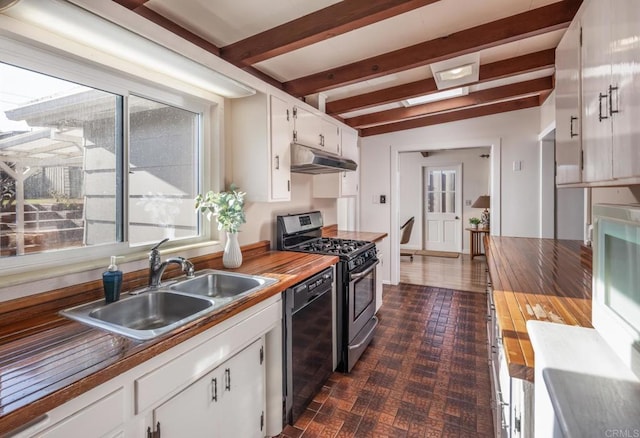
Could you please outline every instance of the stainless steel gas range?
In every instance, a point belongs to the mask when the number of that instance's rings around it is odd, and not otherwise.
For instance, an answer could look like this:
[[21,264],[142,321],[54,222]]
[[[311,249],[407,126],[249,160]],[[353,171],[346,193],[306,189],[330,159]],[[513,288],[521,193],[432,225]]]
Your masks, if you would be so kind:
[[349,372],[370,343],[378,322],[375,312],[376,306],[375,297],[377,254],[375,244],[371,242],[322,237],[323,218],[319,211],[277,217],[277,249],[327,255],[335,255],[340,258],[336,268],[336,334],[339,371]]

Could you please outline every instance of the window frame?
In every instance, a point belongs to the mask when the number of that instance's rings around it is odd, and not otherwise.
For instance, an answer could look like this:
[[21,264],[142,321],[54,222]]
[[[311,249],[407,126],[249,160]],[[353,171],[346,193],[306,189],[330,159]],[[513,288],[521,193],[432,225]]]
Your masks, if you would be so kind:
[[[5,63],[122,96],[123,104],[123,145],[122,162],[125,170],[129,164],[129,122],[128,101],[129,95],[135,95],[199,114],[199,150],[196,157],[199,175],[196,185],[198,192],[219,188],[222,177],[221,145],[223,108],[224,99],[206,90],[202,90],[168,77],[160,83],[139,76],[133,73],[105,66],[93,61],[30,41],[20,41],[0,34],[0,62]],[[65,266],[65,272],[81,272],[96,266],[102,266],[111,254],[125,256],[125,261],[145,259],[152,244],[130,246],[128,239],[129,212],[128,207],[129,186],[128,171],[123,173],[123,217],[124,223],[123,242],[80,248],[30,254],[14,258],[0,258],[0,284],[5,276],[38,272],[37,278],[61,274],[58,268]],[[198,216],[196,222],[199,232],[198,236],[167,242],[162,249],[187,249],[213,245],[219,247],[218,232]],[[155,80],[163,76],[155,73],[151,75]]]

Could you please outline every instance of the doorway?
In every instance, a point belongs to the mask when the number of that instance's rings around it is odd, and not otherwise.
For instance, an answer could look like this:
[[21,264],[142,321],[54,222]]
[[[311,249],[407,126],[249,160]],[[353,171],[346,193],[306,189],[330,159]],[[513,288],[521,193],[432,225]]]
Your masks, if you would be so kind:
[[442,166],[424,166],[423,171],[423,213],[424,239],[423,246],[425,250],[456,252],[462,252],[462,223],[461,219],[462,205],[462,164]]

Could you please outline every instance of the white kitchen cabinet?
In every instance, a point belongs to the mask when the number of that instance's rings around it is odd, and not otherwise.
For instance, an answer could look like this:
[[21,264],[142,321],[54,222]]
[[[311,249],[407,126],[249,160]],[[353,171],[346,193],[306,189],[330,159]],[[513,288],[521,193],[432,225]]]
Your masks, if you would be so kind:
[[608,88],[611,82],[610,51],[608,47],[610,39],[610,2],[599,0],[590,2],[585,9],[582,19],[582,89],[584,120],[582,127],[583,136],[582,143],[584,164],[583,181],[590,182],[608,180],[612,179],[612,128],[608,103]]
[[[83,431],[85,436],[106,437],[110,437],[124,434],[121,429],[124,422],[124,390],[120,388],[110,394],[96,401],[69,415],[65,418],[35,436],[46,438],[68,438],[77,435],[78,431]],[[30,434],[26,434],[21,436],[31,436]]]
[[312,112],[298,106],[294,106],[293,110],[294,126],[293,137],[294,141],[302,144],[320,149],[323,149],[322,132],[322,118]]
[[582,146],[581,123],[582,117],[581,108],[580,41],[581,23],[578,15],[576,16],[556,48],[556,84],[555,88],[556,94],[556,180],[556,184],[578,183],[582,181]]
[[534,434],[534,387],[532,383],[521,379],[510,377],[507,360],[503,346],[495,311],[490,278],[488,278],[487,295],[487,331],[489,342],[489,368],[491,384],[491,395],[494,429],[495,437],[500,438],[533,438]]
[[610,46],[612,55],[612,72],[611,85],[618,89],[610,90],[614,113],[612,118],[613,126],[613,178],[640,177],[640,125],[638,121],[640,117],[640,6],[636,0],[611,0],[611,10],[612,34]]
[[586,4],[582,18],[582,92],[583,104],[582,145],[584,157],[583,182],[598,182],[638,177],[640,173],[640,154],[637,145],[640,140],[640,127],[637,121],[640,114],[640,86],[637,82],[640,78],[640,34],[637,23],[640,18],[640,9],[634,0],[592,0]]
[[379,263],[376,268],[376,286],[375,284],[376,292],[376,312],[380,309],[383,303],[383,280],[382,280],[384,268],[385,260],[385,256],[381,249],[384,239],[376,242],[376,246],[378,253],[378,257]]
[[342,147],[341,144],[341,130],[339,125],[328,116],[324,116],[307,110],[299,106],[294,106],[293,111],[294,127],[293,136],[293,140],[301,144],[323,150],[333,154],[340,155]]
[[321,138],[322,146],[325,151],[338,155],[342,154],[341,153],[341,130],[339,126],[335,123],[330,120],[322,119],[321,126]]
[[[350,197],[357,196],[359,187],[359,168],[354,171],[345,171],[333,173],[314,175],[313,180],[313,198],[331,198]],[[357,164],[359,161],[358,134],[356,130],[352,129],[342,129],[341,137],[342,151],[342,156],[354,160]]]
[[254,202],[279,202],[291,200],[290,173],[291,155],[290,148],[293,127],[292,114],[292,106],[276,96],[259,93],[253,96],[241,99],[231,100],[231,136],[233,160],[233,170],[232,181],[247,193],[246,200]]
[[195,438],[213,436],[263,437],[265,402],[264,349],[262,339],[259,339],[178,394],[153,410],[154,430],[161,429],[161,436],[172,437],[188,436]]

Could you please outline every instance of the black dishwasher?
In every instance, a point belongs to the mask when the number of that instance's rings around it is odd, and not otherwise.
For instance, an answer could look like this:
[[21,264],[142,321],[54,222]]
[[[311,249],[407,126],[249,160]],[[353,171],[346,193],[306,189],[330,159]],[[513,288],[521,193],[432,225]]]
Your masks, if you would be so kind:
[[284,294],[284,313],[283,317],[284,327],[284,396],[285,400],[283,416],[284,424],[293,424],[306,408],[309,403],[320,390],[333,371],[333,268],[331,267],[286,290]]

